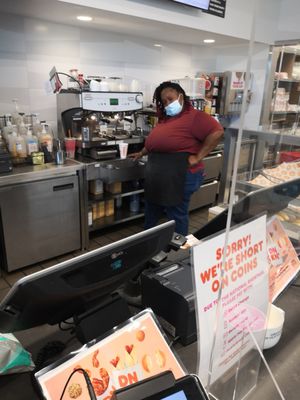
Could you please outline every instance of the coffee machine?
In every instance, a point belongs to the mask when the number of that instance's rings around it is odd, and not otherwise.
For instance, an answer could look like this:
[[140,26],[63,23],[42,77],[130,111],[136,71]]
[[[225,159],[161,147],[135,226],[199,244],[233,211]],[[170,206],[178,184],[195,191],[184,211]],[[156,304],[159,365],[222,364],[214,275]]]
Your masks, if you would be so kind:
[[63,140],[65,136],[71,136],[76,138],[76,150],[78,158],[87,157],[96,160],[112,159],[118,157],[118,143],[123,140],[129,144],[138,144],[143,143],[142,131],[137,125],[138,116],[137,111],[141,110],[143,106],[143,92],[86,91],[76,92],[68,90],[62,90],[57,95],[57,107],[58,137]]

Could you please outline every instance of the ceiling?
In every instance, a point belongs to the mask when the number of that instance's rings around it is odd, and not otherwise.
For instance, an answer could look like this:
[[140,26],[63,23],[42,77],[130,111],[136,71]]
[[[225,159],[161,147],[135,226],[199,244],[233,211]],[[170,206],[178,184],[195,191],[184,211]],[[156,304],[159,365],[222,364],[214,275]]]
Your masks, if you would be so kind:
[[[26,17],[32,17],[53,22],[80,27],[91,28],[123,34],[137,36],[150,39],[161,44],[165,41],[194,45],[203,45],[203,39],[215,39],[216,43],[213,46],[229,46],[244,44],[245,40],[223,35],[209,33],[204,31],[182,27],[179,29],[177,25],[169,24],[158,22],[144,18],[140,18],[88,7],[83,7],[55,0],[0,0],[0,12],[18,15]],[[91,15],[94,19],[90,22],[84,22],[76,20],[76,16],[81,15]],[[212,44],[204,46],[212,46]]]

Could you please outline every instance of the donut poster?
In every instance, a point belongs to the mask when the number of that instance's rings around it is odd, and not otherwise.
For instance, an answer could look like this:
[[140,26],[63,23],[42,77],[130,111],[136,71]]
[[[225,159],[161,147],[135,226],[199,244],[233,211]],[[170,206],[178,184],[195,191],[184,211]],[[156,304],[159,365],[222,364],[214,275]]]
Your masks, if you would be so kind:
[[[84,369],[89,377],[95,392],[97,399],[110,400],[115,389],[124,387],[167,370],[172,370],[176,379],[186,375],[166,341],[154,319],[151,311],[144,311],[124,326],[102,340],[87,348],[83,347],[76,355],[57,366],[47,367],[46,372],[40,371],[36,376],[43,392],[44,396],[47,400],[56,400],[60,398],[66,383],[71,373],[77,369]],[[82,371],[78,370],[73,375],[68,384],[63,399],[90,400],[86,383]]]
[[269,280],[270,280],[269,285],[270,292],[269,293],[271,303],[276,299],[300,271],[300,262],[296,252],[284,228],[278,218],[274,215],[269,221],[267,225],[267,235],[268,259],[270,267]]

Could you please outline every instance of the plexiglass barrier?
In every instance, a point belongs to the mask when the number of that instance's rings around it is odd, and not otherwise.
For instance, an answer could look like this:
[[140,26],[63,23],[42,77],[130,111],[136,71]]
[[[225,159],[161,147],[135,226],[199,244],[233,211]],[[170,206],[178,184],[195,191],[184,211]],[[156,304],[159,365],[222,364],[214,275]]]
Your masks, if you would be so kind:
[[[300,105],[299,45],[296,41],[269,47],[261,42],[261,35],[264,5],[255,0],[251,5],[252,26],[248,44],[248,55],[244,57],[244,62],[236,63],[237,70],[245,71],[241,113],[222,121],[226,123],[223,173],[226,177],[219,199],[223,208],[227,208],[228,215],[225,231],[208,238],[193,248],[193,260],[195,287],[197,298],[199,374],[212,398],[226,400],[255,399],[259,398],[272,399],[297,398],[294,388],[297,382],[294,374],[297,363],[289,344],[289,339],[296,345],[297,317],[294,311],[288,315],[293,317],[286,322],[287,304],[296,307],[298,297],[297,288],[294,284],[300,270],[299,256],[300,226],[300,134],[299,126]],[[274,41],[280,39],[280,34],[287,38],[289,29],[284,34],[282,26],[287,26],[286,12],[283,6],[292,7],[292,2],[275,3],[273,11],[278,16],[274,25]],[[289,372],[283,372],[282,364],[286,363]],[[239,59],[246,50],[240,48]],[[300,29],[296,29],[300,40]]]

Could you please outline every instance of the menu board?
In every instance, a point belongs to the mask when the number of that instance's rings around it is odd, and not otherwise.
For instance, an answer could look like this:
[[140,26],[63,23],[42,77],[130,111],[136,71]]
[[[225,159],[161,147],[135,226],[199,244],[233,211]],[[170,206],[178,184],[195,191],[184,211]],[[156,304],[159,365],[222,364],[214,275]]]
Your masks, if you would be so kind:
[[226,4],[226,0],[210,0],[209,6],[207,11],[206,12],[213,15],[223,18],[225,17]]

